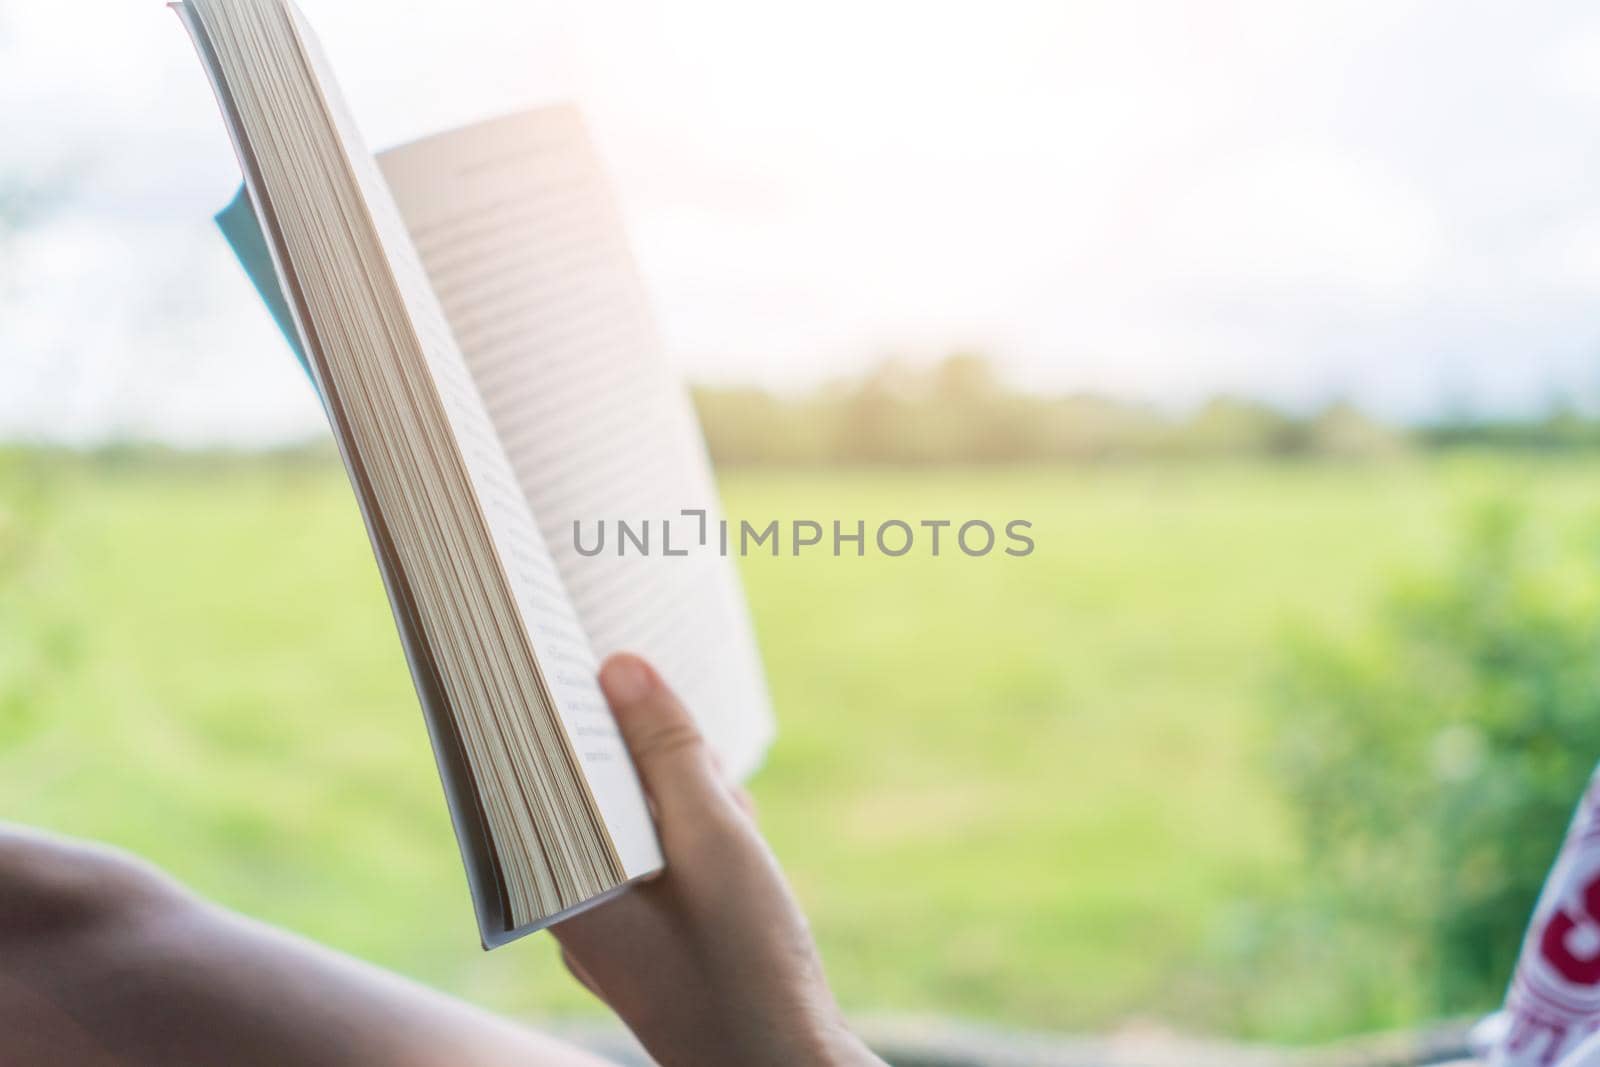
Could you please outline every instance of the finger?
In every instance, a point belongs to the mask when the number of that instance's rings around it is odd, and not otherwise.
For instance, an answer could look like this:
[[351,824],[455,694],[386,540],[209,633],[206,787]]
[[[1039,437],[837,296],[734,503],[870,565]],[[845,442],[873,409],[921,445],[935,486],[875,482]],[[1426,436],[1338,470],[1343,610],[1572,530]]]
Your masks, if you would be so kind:
[[549,927],[571,966],[582,969],[587,979],[594,980],[595,974],[577,961],[584,958],[593,961],[596,970],[604,971],[608,965],[619,962],[618,946],[637,946],[645,944],[660,921],[658,911],[637,890],[631,889],[614,898],[582,911]]
[[730,786],[730,792],[735,802],[741,811],[753,821],[758,817],[754,799],[745,788],[738,786]]
[[601,668],[600,682],[644,786],[657,806],[662,822],[672,821],[675,809],[693,809],[716,805],[726,794],[709,748],[688,712],[644,659],[626,653],[610,656]]

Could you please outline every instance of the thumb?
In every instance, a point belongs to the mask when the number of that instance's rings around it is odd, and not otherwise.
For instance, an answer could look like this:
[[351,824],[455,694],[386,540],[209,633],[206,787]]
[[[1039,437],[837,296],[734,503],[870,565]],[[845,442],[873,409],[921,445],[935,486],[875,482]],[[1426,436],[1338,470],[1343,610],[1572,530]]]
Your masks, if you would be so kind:
[[599,680],[644,787],[652,799],[663,822],[672,821],[675,811],[712,806],[727,795],[717,770],[714,756],[690,714],[647,662],[635,655],[621,653],[609,657],[601,667]]

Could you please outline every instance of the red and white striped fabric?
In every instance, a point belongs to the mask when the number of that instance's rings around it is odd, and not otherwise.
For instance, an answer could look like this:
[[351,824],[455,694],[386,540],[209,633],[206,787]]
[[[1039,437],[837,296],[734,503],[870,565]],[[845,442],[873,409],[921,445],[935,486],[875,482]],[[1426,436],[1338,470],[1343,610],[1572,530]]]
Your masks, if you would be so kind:
[[[1576,1062],[1566,1059],[1600,1029],[1600,773],[1597,769],[1581,801],[1531,919],[1502,1014],[1495,1022],[1495,1036],[1485,1058],[1492,1067],[1565,1067]],[[1589,1044],[1580,1058],[1587,1063],[1597,1045]]]

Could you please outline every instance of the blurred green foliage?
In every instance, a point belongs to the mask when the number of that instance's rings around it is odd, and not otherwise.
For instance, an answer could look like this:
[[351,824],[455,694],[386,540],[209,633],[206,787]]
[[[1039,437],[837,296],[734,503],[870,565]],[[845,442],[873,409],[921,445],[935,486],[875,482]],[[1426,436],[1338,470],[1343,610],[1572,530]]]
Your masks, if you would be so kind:
[[1318,1003],[1339,1003],[1366,1027],[1485,1009],[1499,1000],[1510,974],[1526,922],[1572,811],[1600,755],[1600,545],[1594,521],[1541,525],[1510,497],[1472,511],[1457,549],[1425,575],[1397,583],[1365,630],[1334,640],[1298,640],[1278,687],[1276,743],[1280,780],[1297,816],[1308,866],[1302,913],[1282,930],[1278,953],[1295,956]]
[[[722,477],[731,517],[1028,517],[1040,547],[1028,559],[755,557],[741,563],[782,726],[774,752],[752,784],[765,827],[814,922],[832,978],[850,1011],[960,1015],[1061,1029],[1098,1029],[1138,1015],[1192,1028],[1273,1038],[1326,1038],[1436,1004],[1430,969],[1406,966],[1341,895],[1309,909],[1296,813],[1268,762],[1278,717],[1264,705],[1282,632],[1294,619],[1341,647],[1364,647],[1394,573],[1418,570],[1447,551],[1457,502],[1506,483],[1525,485],[1530,526],[1552,532],[1578,529],[1600,467],[1585,458],[1455,455],[1376,464],[1220,462],[897,470],[747,469]],[[416,703],[346,478],[325,450],[262,456],[186,456],[126,448],[98,457],[32,457],[0,486],[0,511],[24,514],[28,562],[10,572],[0,605],[0,646],[57,649],[12,678],[24,729],[0,730],[0,817],[121,844],[151,858],[212,898],[501,1009],[542,1015],[597,1011],[541,937],[486,956],[477,949],[463,879]],[[1410,707],[1390,700],[1358,715],[1398,714]],[[1550,809],[1563,812],[1574,797],[1551,785]],[[1434,922],[1421,903],[1394,922]],[[1549,856],[1526,864],[1535,880]]]
[[37,725],[42,693],[70,663],[74,647],[74,626],[51,604],[47,583],[52,560],[50,533],[50,480],[44,472],[53,464],[47,454],[27,449],[0,447],[0,636],[0,744],[18,741]]

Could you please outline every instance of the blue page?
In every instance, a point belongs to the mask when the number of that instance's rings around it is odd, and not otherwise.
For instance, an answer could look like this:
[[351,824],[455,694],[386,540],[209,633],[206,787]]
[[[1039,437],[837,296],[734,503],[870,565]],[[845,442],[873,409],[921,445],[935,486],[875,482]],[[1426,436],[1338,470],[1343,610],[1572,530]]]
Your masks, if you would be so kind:
[[303,369],[315,385],[286,300],[284,296],[260,225],[246,190],[242,185],[232,200],[213,217],[277,324]]

